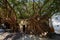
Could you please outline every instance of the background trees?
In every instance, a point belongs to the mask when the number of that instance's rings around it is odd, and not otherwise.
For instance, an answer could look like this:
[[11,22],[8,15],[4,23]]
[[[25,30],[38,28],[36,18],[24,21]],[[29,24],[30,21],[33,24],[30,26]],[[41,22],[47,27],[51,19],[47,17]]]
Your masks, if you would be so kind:
[[[59,6],[60,7],[59,3],[60,5],[59,1],[60,2],[59,0],[18,0],[12,1],[14,0],[8,0],[9,3],[11,7],[15,10],[17,18],[28,18],[34,14],[34,11],[35,10],[36,12],[38,9],[38,13],[42,16],[43,15],[48,15],[48,17],[50,13],[51,15],[60,10]],[[3,0],[0,0],[0,8],[4,7],[5,6],[1,4],[3,4]],[[33,8],[33,3],[34,5],[34,6]],[[33,9],[34,8],[36,8],[34,10]],[[35,2],[33,2],[33,1],[34,1]],[[5,2],[5,4],[6,4],[6,3]],[[48,9],[49,9],[49,10],[48,11]]]

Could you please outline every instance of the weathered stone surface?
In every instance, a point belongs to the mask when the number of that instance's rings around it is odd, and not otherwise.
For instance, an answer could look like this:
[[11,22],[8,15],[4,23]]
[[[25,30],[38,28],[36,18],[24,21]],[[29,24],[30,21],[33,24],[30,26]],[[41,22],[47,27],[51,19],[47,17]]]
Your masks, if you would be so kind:
[[38,36],[31,35],[19,33],[2,33],[4,34],[0,34],[0,40],[60,40],[60,35],[56,35],[52,36],[54,38],[42,38]]

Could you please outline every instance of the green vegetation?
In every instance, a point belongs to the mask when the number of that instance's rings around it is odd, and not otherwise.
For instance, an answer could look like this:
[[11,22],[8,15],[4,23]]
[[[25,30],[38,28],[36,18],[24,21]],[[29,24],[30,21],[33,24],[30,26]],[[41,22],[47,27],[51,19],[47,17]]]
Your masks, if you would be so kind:
[[[55,12],[60,12],[60,5],[59,5],[60,4],[60,0],[7,0],[9,2],[10,5],[14,10],[16,12],[16,15],[19,20],[20,18],[24,19],[24,18],[28,18],[34,15],[36,13],[40,14],[42,17],[44,15],[50,16],[53,15]],[[3,0],[0,0],[0,10],[1,10],[1,8],[4,9],[4,5],[6,5],[6,3],[4,4]],[[4,5],[3,4],[4,4]],[[8,6],[8,5],[7,6]]]

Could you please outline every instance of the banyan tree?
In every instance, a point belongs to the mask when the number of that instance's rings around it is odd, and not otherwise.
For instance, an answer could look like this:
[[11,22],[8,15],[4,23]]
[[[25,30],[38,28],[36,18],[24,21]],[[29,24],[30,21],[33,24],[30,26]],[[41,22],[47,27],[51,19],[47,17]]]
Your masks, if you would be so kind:
[[[18,31],[19,30],[19,26],[17,22],[17,16],[19,19],[23,18],[22,19],[28,19],[28,23],[26,28],[26,33],[32,33],[32,34],[41,34],[46,32],[49,33],[49,32],[54,32],[54,29],[53,29],[54,28],[49,26],[49,20],[53,14],[55,14],[56,12],[60,12],[60,0],[38,0],[37,2],[36,0],[3,0],[3,1],[1,0],[2,2],[1,2],[2,4],[0,4],[1,5],[0,12],[2,16],[1,17],[3,19],[3,22],[2,23],[6,23],[6,22],[9,24],[10,24],[10,27],[13,31]],[[9,3],[9,2],[11,2]],[[11,5],[13,5],[11,6]],[[12,7],[12,6],[14,6]],[[1,10],[2,9],[2,10]],[[4,14],[4,15],[3,15]]]
[[19,26],[16,19],[16,12],[15,11],[11,6],[7,0],[1,0],[2,2],[1,8],[2,6],[1,10],[2,8],[2,12],[0,13],[1,17],[0,16],[1,20],[0,18],[1,24],[3,23],[7,26],[5,27],[12,30],[12,32],[18,32],[19,30]]
[[[54,32],[54,29],[53,26],[50,27],[50,25],[49,25],[49,20],[53,14],[54,14],[59,11],[60,9],[58,9],[59,7],[57,6],[57,4],[60,4],[56,2],[57,0],[48,0],[44,2],[46,2],[43,6],[40,6],[39,4],[36,5],[34,0],[33,0],[33,10],[34,10],[34,15],[32,16],[28,19],[28,27],[26,28],[26,33],[32,33],[32,34],[35,34],[38,35],[43,33],[44,34],[46,32],[48,34]],[[56,3],[54,4],[54,3]],[[55,4],[56,4],[56,5]],[[53,6],[52,5],[53,5]],[[55,5],[55,6],[54,6]],[[57,8],[56,8],[57,7]],[[39,14],[40,13],[40,14]]]

